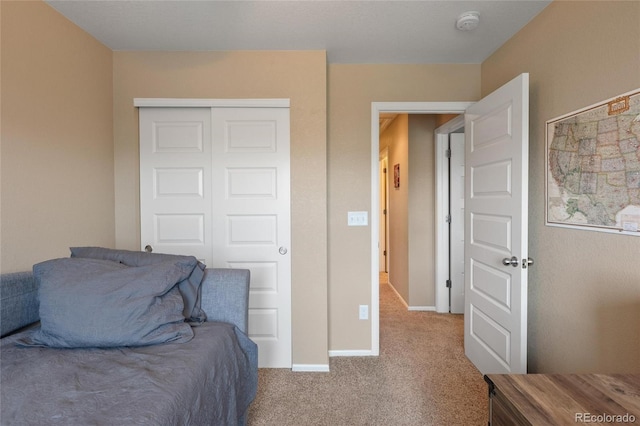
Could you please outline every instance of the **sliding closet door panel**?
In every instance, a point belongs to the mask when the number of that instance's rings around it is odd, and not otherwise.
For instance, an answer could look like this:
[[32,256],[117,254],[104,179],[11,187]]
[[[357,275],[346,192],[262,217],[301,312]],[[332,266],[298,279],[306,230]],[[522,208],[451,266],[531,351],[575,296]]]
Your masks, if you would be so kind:
[[141,247],[151,246],[155,252],[176,254],[193,255],[208,265],[212,264],[211,224],[212,220],[211,177],[211,113],[209,108],[140,108],[139,113],[140,137],[140,197],[141,219]]
[[250,310],[249,315],[249,336],[259,344],[259,360],[262,367],[291,367],[291,261],[289,155],[289,108],[216,108],[212,110],[213,134],[213,210],[214,214],[213,235],[214,265],[218,267],[246,268],[251,270]]

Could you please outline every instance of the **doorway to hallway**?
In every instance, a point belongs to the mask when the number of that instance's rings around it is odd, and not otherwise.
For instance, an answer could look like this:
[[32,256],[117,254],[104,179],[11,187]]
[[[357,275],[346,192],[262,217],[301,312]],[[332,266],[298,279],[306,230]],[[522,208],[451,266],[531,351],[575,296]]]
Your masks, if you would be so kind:
[[379,272],[389,272],[389,283],[409,310],[463,313],[464,307],[464,121],[462,116],[451,114],[386,114],[380,116],[379,213]]
[[[463,114],[467,108],[473,104],[472,102],[372,102],[371,138],[371,185],[371,275],[371,355],[377,356],[380,352],[380,340],[379,335],[380,327],[379,282],[380,266],[379,251],[380,231],[379,226],[381,218],[378,207],[380,203],[379,182],[379,169],[380,135],[379,119],[381,113],[431,114]],[[402,185],[402,173],[400,169],[400,185]],[[390,169],[394,166],[389,164]],[[392,258],[393,253],[389,253]]]
[[[379,134],[376,124],[380,112],[386,112],[449,113],[464,114],[466,134],[465,141],[465,272],[465,354],[481,372],[509,373],[514,372],[526,372],[527,274],[529,265],[533,263],[528,257],[528,109],[529,74],[523,73],[479,101],[463,107],[458,103],[372,103],[372,156],[371,161],[372,205],[371,252],[372,308],[372,355],[379,355],[379,293],[377,251],[378,240],[378,166]],[[443,111],[446,105],[454,111]]]

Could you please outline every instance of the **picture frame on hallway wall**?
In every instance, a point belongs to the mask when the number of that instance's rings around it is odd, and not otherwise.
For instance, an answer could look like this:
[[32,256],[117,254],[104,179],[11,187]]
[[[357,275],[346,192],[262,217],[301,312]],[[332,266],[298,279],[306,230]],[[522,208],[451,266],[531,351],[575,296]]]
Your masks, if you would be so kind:
[[400,187],[400,165],[399,163],[394,165],[394,187],[395,189],[399,189]]

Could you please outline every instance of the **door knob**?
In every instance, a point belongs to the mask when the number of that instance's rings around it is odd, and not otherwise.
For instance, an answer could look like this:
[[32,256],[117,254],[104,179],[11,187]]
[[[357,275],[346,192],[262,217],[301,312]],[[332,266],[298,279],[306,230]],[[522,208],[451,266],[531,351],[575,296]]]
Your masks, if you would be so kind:
[[146,245],[144,249],[145,252],[150,253],[154,250],[153,249],[151,245]]
[[287,252],[288,251],[286,247],[281,247],[279,248],[279,252],[281,255],[285,255]]
[[509,260],[509,258],[504,258],[502,261],[503,265],[508,266],[518,267],[519,266],[519,262],[517,257],[516,256],[512,256]]
[[525,269],[528,267],[533,265],[534,264],[534,260],[532,258],[528,258],[526,259],[522,259],[522,268]]

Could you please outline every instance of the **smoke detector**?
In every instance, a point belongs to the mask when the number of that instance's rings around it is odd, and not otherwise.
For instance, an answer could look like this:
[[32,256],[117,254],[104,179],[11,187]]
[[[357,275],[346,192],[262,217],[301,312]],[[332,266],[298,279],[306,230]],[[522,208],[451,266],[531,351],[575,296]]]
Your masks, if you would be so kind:
[[457,19],[456,24],[456,28],[461,31],[469,31],[473,30],[478,26],[479,22],[479,12],[475,11],[469,11],[461,14]]

